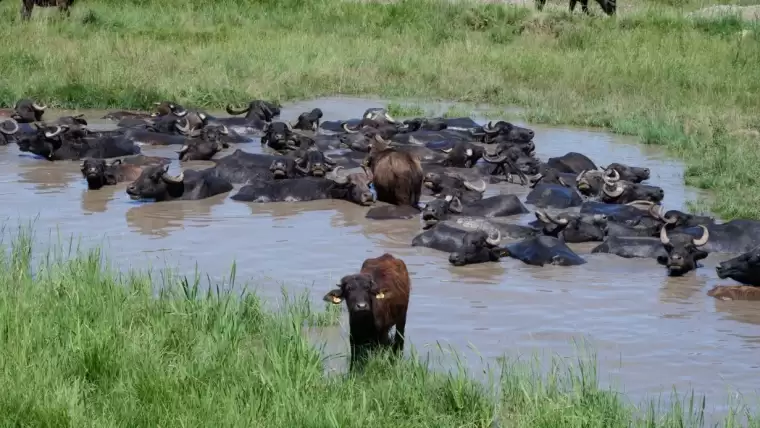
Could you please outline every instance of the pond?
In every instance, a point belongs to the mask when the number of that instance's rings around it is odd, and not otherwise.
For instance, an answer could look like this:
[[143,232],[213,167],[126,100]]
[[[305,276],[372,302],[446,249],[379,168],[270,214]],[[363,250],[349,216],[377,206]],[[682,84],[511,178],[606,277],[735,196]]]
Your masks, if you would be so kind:
[[[413,286],[407,325],[408,342],[421,350],[442,344],[459,350],[473,367],[503,355],[558,354],[571,357],[577,354],[573,341],[584,337],[598,353],[602,382],[611,382],[635,401],[647,394],[668,393],[674,384],[681,393],[691,389],[708,395],[708,406],[725,403],[727,392],[735,390],[754,396],[758,370],[757,355],[760,344],[760,310],[752,303],[716,301],[705,292],[718,282],[714,267],[730,255],[710,255],[698,270],[680,278],[670,278],[654,260],[625,259],[610,255],[588,254],[593,245],[573,246],[589,263],[575,267],[532,267],[515,260],[453,268],[448,262],[448,254],[409,245],[420,229],[420,220],[368,221],[363,217],[368,209],[342,201],[260,204],[237,202],[224,195],[205,200],[158,203],[135,203],[125,194],[126,183],[94,191],[88,191],[79,171],[79,162],[49,162],[21,155],[16,145],[0,148],[0,194],[7,202],[0,205],[0,214],[11,224],[38,216],[36,235],[47,237],[47,228],[57,228],[63,236],[81,236],[85,245],[104,245],[109,258],[125,268],[178,267],[190,275],[196,266],[213,278],[227,276],[234,260],[237,264],[237,283],[250,282],[264,298],[279,299],[282,285],[294,292],[309,290],[315,303],[344,275],[356,272],[365,258],[389,252],[403,259],[409,267]],[[575,151],[584,153],[601,166],[615,161],[652,170],[649,182],[664,188],[667,209],[686,209],[685,202],[697,198],[697,192],[683,185],[683,165],[654,148],[639,145],[632,139],[592,130],[527,125],[534,130],[537,153],[542,159]],[[350,98],[324,98],[284,105],[282,119],[291,120],[316,106],[322,109],[327,120],[357,117],[367,108],[385,106],[388,101]],[[345,309],[342,325],[323,329],[318,337],[327,339],[329,352],[348,352]],[[143,147],[144,154],[176,158],[177,147]],[[515,186],[489,185],[487,195],[510,191],[524,197],[525,189]],[[82,111],[94,127],[114,126],[111,121],[97,120],[104,112]],[[237,145],[247,151],[260,152],[259,142]],[[205,168],[209,162],[187,162],[184,168]],[[519,221],[524,224],[536,217],[528,213]],[[67,112],[50,112],[45,116],[56,117]],[[445,111],[448,105],[430,106]]]

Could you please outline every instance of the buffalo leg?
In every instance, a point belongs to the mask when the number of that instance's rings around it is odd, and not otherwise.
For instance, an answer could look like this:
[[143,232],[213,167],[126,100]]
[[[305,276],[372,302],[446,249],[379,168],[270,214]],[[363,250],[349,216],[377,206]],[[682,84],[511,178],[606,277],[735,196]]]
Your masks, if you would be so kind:
[[574,10],[576,6],[578,0],[570,0],[569,5],[569,11],[572,13]]
[[582,9],[582,12],[589,16],[590,13],[588,7],[588,0],[580,0],[581,5]]
[[546,0],[536,0],[536,7],[538,11],[542,11],[543,7],[544,8]]
[[402,315],[396,324],[396,331],[394,336],[393,351],[399,355],[403,355],[404,339],[405,331],[406,315]]
[[24,20],[29,20],[31,16],[32,10],[34,6],[34,0],[23,0],[22,4],[21,13],[21,19]]

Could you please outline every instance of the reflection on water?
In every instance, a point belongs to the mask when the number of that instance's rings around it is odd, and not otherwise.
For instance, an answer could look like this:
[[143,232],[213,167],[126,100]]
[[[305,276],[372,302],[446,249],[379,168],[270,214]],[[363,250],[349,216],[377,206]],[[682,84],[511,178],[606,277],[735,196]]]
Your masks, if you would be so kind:
[[[727,385],[746,394],[754,393],[759,339],[760,308],[751,302],[718,302],[704,294],[717,283],[714,266],[731,255],[709,256],[698,271],[681,278],[668,278],[656,261],[619,258],[602,254],[587,254],[593,245],[574,246],[590,262],[580,267],[533,267],[512,259],[477,266],[453,267],[447,262],[448,254],[410,246],[412,237],[420,231],[419,220],[370,222],[363,219],[367,209],[342,201],[317,201],[305,203],[252,204],[233,201],[226,194],[205,200],[148,204],[131,201],[125,193],[126,183],[94,191],[87,190],[77,162],[51,162],[20,155],[16,146],[0,147],[0,196],[9,201],[0,205],[0,216],[24,221],[39,214],[38,226],[59,228],[64,236],[80,235],[93,246],[107,241],[109,256],[127,266],[168,265],[192,271],[195,265],[215,278],[227,275],[233,262],[237,263],[237,278],[249,279],[264,297],[278,300],[282,283],[295,292],[307,289],[316,303],[344,275],[358,270],[364,259],[388,251],[405,260],[414,281],[407,327],[410,342],[420,349],[449,344],[461,351],[471,364],[480,365],[480,355],[490,361],[504,354],[515,356],[537,352],[575,355],[573,340],[585,337],[596,347],[600,357],[602,380],[622,384],[635,402],[645,392],[667,392],[674,383],[680,390],[692,387],[722,403]],[[667,208],[685,209],[684,203],[697,195],[683,186],[683,166],[652,147],[637,146],[629,139],[596,131],[533,126],[538,153],[543,159],[573,151],[584,152],[601,166],[616,161],[652,169],[651,182],[665,188]],[[301,112],[320,106],[327,120],[359,116],[366,108],[385,105],[383,101],[331,98],[298,103],[283,108],[283,119],[292,120]],[[328,353],[347,352],[345,316],[340,327],[319,328],[318,337],[328,338]],[[144,147],[144,154],[176,158],[176,147]],[[255,153],[261,150],[260,143],[238,144],[224,152],[231,153],[238,147]],[[526,192],[520,187],[491,186],[488,195],[509,191]],[[103,112],[84,112],[95,125]],[[210,163],[192,162],[183,167],[201,169]],[[518,222],[522,224],[535,218],[529,213]],[[334,360],[330,367],[342,366],[344,360]],[[467,351],[468,344],[478,351]]]

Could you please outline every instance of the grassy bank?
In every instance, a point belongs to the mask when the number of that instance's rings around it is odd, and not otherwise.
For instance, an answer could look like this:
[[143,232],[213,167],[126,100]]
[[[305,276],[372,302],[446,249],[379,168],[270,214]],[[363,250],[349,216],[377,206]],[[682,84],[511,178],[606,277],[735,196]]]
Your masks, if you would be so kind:
[[760,151],[756,150],[760,128],[760,86],[756,66],[760,61],[760,36],[756,30],[742,39],[741,30],[758,28],[734,18],[691,20],[684,14],[707,4],[707,0],[664,0],[622,5],[617,19],[567,14],[565,0],[549,2],[546,13],[510,6],[417,0],[401,1],[392,5],[340,0],[187,1],[172,3],[145,0],[121,1],[90,0],[75,6],[70,20],[59,20],[54,10],[37,9],[31,23],[19,22],[17,3],[0,3],[0,15],[7,24],[0,29],[5,45],[0,55],[0,102],[8,106],[21,96],[34,96],[52,104],[68,107],[145,107],[157,99],[176,99],[188,105],[215,107],[260,97],[284,100],[331,94],[374,94],[392,97],[424,97],[523,106],[529,122],[600,126],[620,133],[638,135],[645,143],[665,145],[688,162],[687,183],[717,191],[713,209],[725,217],[760,217],[760,193],[748,191],[758,186]]
[[[32,249],[28,235],[20,234],[10,249],[3,248],[0,264],[0,409],[2,426],[89,427],[255,426],[260,427],[552,427],[672,427],[699,426],[701,406],[675,407],[664,413],[651,406],[640,411],[630,406],[624,396],[598,388],[593,365],[584,364],[574,371],[558,366],[547,375],[508,366],[493,387],[474,382],[464,370],[445,374],[430,371],[416,356],[394,363],[378,356],[361,375],[324,374],[324,356],[302,334],[303,326],[326,323],[332,317],[310,310],[303,300],[289,298],[279,311],[268,309],[253,293],[241,297],[221,291],[206,293],[178,277],[138,273],[116,274],[98,252],[44,253]],[[733,416],[723,426],[738,426],[747,420]]]

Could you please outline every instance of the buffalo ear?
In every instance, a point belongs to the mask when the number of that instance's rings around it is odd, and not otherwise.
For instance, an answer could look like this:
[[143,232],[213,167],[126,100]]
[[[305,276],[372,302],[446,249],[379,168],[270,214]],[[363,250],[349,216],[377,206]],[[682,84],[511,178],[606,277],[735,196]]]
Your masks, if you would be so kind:
[[330,303],[337,304],[335,305],[342,303],[343,300],[342,291],[341,289],[334,289],[330,291],[323,297],[324,302],[325,301]]

